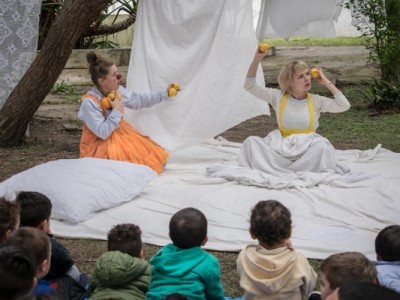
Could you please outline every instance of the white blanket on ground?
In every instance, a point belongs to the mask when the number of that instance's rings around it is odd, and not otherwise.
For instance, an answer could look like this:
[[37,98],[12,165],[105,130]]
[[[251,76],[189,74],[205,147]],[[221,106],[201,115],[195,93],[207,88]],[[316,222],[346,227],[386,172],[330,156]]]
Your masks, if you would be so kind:
[[[242,184],[249,185],[253,185],[275,189],[299,187],[310,187],[322,184],[341,185],[349,183],[353,183],[373,177],[377,174],[371,173],[366,174],[354,172],[351,173],[349,168],[339,162],[335,154],[335,150],[328,140],[316,133],[304,134],[296,134],[283,138],[278,130],[274,130],[264,138],[254,136],[246,139],[241,148],[239,155],[238,163],[230,164],[219,163],[208,167],[206,172],[212,177],[218,177],[225,178],[229,180],[236,180]],[[381,146],[378,145],[375,154]],[[373,159],[372,153],[370,158]]]
[[165,171],[148,185],[141,194],[133,200],[116,207],[96,213],[94,217],[82,223],[75,225],[52,219],[52,229],[55,234],[67,237],[92,238],[105,239],[110,227],[118,223],[129,222],[138,224],[142,229],[144,242],[159,245],[164,245],[170,242],[168,235],[168,224],[171,217],[179,209],[190,206],[198,208],[204,212],[209,222],[209,241],[205,248],[226,251],[239,251],[245,244],[253,242],[248,234],[250,209],[260,200],[275,199],[281,202],[291,210],[294,228],[292,241],[294,246],[310,258],[324,258],[331,254],[344,251],[359,251],[374,259],[374,240],[377,233],[387,225],[398,223],[400,212],[400,167],[400,154],[383,149],[364,151],[356,150],[336,151],[339,160],[351,168],[352,172],[371,173],[379,173],[378,177],[358,182],[333,185],[321,184],[317,187],[308,188],[304,187],[286,188],[278,190],[238,184],[236,181],[207,177],[205,171],[208,166],[222,161],[233,164],[237,162],[237,157],[241,144],[213,140],[183,150],[172,152]]

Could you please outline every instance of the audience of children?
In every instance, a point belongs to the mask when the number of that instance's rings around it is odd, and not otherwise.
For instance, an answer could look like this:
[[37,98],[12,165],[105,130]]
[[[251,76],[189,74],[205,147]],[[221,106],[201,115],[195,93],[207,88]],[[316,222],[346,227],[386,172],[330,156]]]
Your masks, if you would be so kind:
[[7,201],[4,197],[0,197],[0,244],[9,236],[12,231],[16,230],[19,226],[20,221],[19,212],[19,208],[17,203],[13,201]]
[[220,273],[220,269],[218,261],[214,256],[200,248],[207,243],[207,220],[204,214],[200,211],[194,208],[186,208],[179,211],[172,216],[169,225],[169,233],[172,243],[167,245],[160,250],[156,255],[151,258],[150,263],[152,267],[151,274],[151,282],[149,290],[147,294],[147,299],[163,299],[168,295],[175,293],[179,293],[193,300],[208,299],[224,299],[224,293],[221,282]]
[[34,228],[25,227],[18,229],[9,235],[9,236],[4,243],[4,246],[14,247],[22,250],[26,253],[29,253],[33,259],[36,269],[35,276],[37,280],[37,284],[31,293],[34,295],[47,294],[51,294],[55,293],[54,289],[50,285],[44,278],[47,274],[50,268],[51,260],[51,244],[48,237],[44,232]]
[[375,264],[378,274],[378,280],[380,285],[390,288],[400,293],[400,225],[392,225],[385,228],[379,232],[375,240],[375,250],[377,258]]
[[383,286],[369,282],[363,281],[365,282],[352,282],[343,284],[340,288],[338,288],[325,299],[329,300],[400,300],[400,294],[393,290]]
[[20,227],[34,227],[46,233],[49,237],[51,244],[52,257],[51,258],[51,267],[46,277],[46,280],[51,281],[56,280],[64,275],[68,275],[77,281],[82,283],[84,287],[87,283],[86,274],[80,272],[74,263],[67,249],[63,246],[52,236],[50,226],[50,220],[52,209],[52,204],[49,198],[43,194],[38,192],[22,191],[17,194],[16,202],[19,206],[20,210]]
[[[98,259],[90,282],[91,294],[90,299],[120,298],[139,299],[224,299],[218,260],[212,255],[200,248],[207,243],[207,219],[202,212],[194,208],[185,208],[174,214],[169,222],[169,232],[172,243],[165,246],[152,257],[149,263],[144,259],[140,227],[133,224],[118,224],[108,232],[108,251]],[[67,251],[51,234],[50,226],[51,202],[45,195],[35,192],[19,192],[16,201],[9,201],[0,196],[0,294],[7,299],[43,299],[61,299],[49,283],[56,278],[66,276],[79,281],[81,274]],[[303,299],[315,287],[317,275],[304,256],[293,248],[290,241],[292,226],[290,211],[277,200],[259,201],[252,210],[250,220],[250,236],[259,243],[247,245],[238,255],[237,266],[240,277],[240,286],[245,290],[244,299]],[[324,259],[320,266],[321,292],[311,293],[308,299],[341,299],[400,299],[400,225],[392,225],[381,230],[375,240],[377,262],[372,262],[359,252],[347,252],[334,254]],[[73,298],[68,295],[65,299],[85,299],[85,295]]]
[[320,267],[321,287],[321,294],[314,293],[309,296],[308,300],[316,300],[320,299],[324,300],[338,288],[342,286],[343,284],[351,282],[362,282],[364,281],[373,283],[377,283],[377,272],[375,267],[371,261],[364,255],[358,252],[344,252],[331,255],[322,262]]
[[290,240],[292,229],[291,215],[288,209],[278,201],[272,200],[258,202],[251,212],[250,225],[250,234],[252,238],[257,240],[258,244],[252,244],[248,245],[241,251],[237,262],[237,266],[240,277],[240,285],[245,291],[244,299],[300,299],[304,296],[308,295],[313,289],[316,283],[317,275],[308,262],[306,257],[294,249],[291,245]]
[[13,246],[0,247],[0,298],[3,299],[14,300],[29,293],[36,285],[36,265],[34,260],[29,252],[22,248]]
[[50,220],[52,209],[52,204],[49,198],[42,193],[29,191],[22,191],[17,194],[16,202],[19,206],[20,214],[20,227],[30,227],[38,229],[42,231],[47,235],[51,245],[51,264],[50,269],[44,279],[57,289],[57,294],[69,299],[83,299],[87,298],[87,293],[86,288],[88,284],[88,278],[86,274],[80,272],[74,263],[67,249],[63,246],[52,236],[50,226]]
[[144,259],[142,246],[141,231],[137,225],[131,224],[120,224],[113,227],[108,234],[108,251],[99,258],[96,262],[95,270],[90,281],[90,287],[93,291],[90,296],[90,300],[111,299],[144,299],[150,283],[150,277],[151,271],[150,264]]

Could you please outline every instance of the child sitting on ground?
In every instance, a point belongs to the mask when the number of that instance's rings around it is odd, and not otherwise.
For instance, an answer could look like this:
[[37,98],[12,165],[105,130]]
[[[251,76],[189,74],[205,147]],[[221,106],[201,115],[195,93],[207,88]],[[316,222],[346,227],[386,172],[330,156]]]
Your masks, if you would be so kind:
[[151,269],[150,265],[143,257],[141,234],[141,230],[137,225],[131,224],[120,224],[113,227],[108,234],[108,252],[104,254],[97,260],[94,272],[90,282],[90,287],[93,291],[90,297],[91,300],[102,299],[145,299],[150,282],[150,277]]
[[377,283],[377,272],[375,267],[369,259],[359,252],[344,252],[331,255],[322,262],[320,267],[321,285],[321,294],[319,295],[313,293],[309,298],[315,300],[320,299],[324,300],[338,288],[342,286],[343,284],[351,282],[368,282]]
[[169,233],[172,243],[165,246],[149,261],[152,266],[151,275],[151,282],[149,290],[147,294],[147,299],[164,299],[167,295],[178,293],[184,295],[193,300],[214,299],[224,299],[224,292],[221,284],[220,271],[218,260],[212,255],[201,249],[207,242],[207,220],[202,212],[194,208],[186,208],[179,211],[172,216],[169,225]]
[[0,244],[15,230],[19,227],[20,218],[19,215],[19,208],[17,202],[8,201],[4,198],[0,196]]
[[400,293],[400,225],[392,225],[388,226],[379,232],[375,240],[375,250],[377,258],[377,262],[375,264],[377,270],[378,276],[378,280],[380,285],[390,288]]
[[294,249],[291,245],[290,239],[292,230],[291,214],[287,208],[279,202],[274,200],[259,201],[251,211],[250,226],[250,234],[253,239],[257,239],[258,245],[251,244],[246,246],[240,253],[237,262],[237,266],[240,277],[240,285],[245,291],[244,299],[300,299],[312,291],[316,283],[317,275],[309,263],[306,257]]
[[30,253],[23,249],[14,246],[0,247],[0,298],[3,299],[13,300],[25,295],[31,291],[36,285],[36,265]]
[[28,191],[20,191],[17,196],[16,201],[20,209],[20,227],[33,227],[45,232],[48,236],[52,245],[51,249],[52,253],[50,269],[45,279],[50,282],[56,280],[57,280],[65,275],[68,275],[80,283],[85,288],[88,282],[87,276],[85,273],[81,273],[75,265],[67,249],[63,246],[52,236],[50,226],[50,220],[52,208],[52,204],[48,197],[41,193]]
[[36,266],[36,277],[38,281],[36,286],[32,293],[33,295],[48,294],[55,294],[54,290],[44,278],[49,271],[51,258],[51,245],[49,239],[45,233],[35,228],[19,228],[10,235],[5,242],[4,246],[12,246],[22,250],[30,254],[33,259]]

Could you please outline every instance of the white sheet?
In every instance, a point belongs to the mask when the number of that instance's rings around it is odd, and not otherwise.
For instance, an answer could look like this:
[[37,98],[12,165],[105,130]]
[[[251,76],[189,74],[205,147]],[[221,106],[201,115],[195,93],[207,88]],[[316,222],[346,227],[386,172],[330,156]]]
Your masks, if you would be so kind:
[[[328,140],[316,133],[292,135],[283,139],[278,129],[272,131],[264,138],[254,136],[249,138],[244,141],[239,154],[239,163],[229,164],[220,163],[207,167],[207,174],[212,177],[218,177],[230,180],[234,180],[246,185],[252,185],[274,189],[304,187],[308,188],[322,184],[337,185],[345,186],[349,183],[353,183],[375,177],[377,173],[363,173],[353,172],[344,164],[339,162],[335,154],[335,150]],[[360,158],[365,159],[373,159],[382,145],[378,145],[374,150],[364,152],[360,154]],[[311,145],[318,142],[318,147],[325,147],[324,153]],[[296,163],[293,162],[295,158]]]
[[[252,1],[244,0],[215,0],[211,2],[207,0],[184,1],[180,0],[148,0],[139,2],[136,26],[127,80],[127,88],[131,90],[145,91],[159,87],[165,87],[173,81],[178,81],[182,89],[178,96],[151,108],[138,111],[126,111],[126,120],[169,150],[184,146],[195,144],[205,139],[213,137],[245,120],[261,114],[269,114],[268,106],[245,91],[243,86],[248,67],[254,55],[257,45],[253,24]],[[260,68],[256,79],[264,85],[264,78]]]
[[342,8],[341,6],[342,0],[303,0],[299,1],[287,0],[263,0],[261,4],[260,13],[257,25],[257,37],[260,39],[280,37],[287,38],[298,36],[310,36],[331,37],[336,36],[335,24],[338,20]]
[[181,208],[192,206],[202,210],[209,220],[209,241],[205,248],[227,251],[238,251],[247,243],[253,242],[248,233],[250,209],[260,200],[273,199],[280,201],[291,210],[294,225],[292,243],[309,258],[324,258],[331,254],[343,251],[360,251],[372,259],[374,255],[374,240],[377,233],[387,225],[399,222],[400,208],[400,167],[400,154],[378,148],[374,151],[365,152],[358,150],[337,151],[338,159],[354,171],[366,173],[380,173],[377,177],[356,183],[347,183],[343,185],[322,185],[310,188],[287,188],[280,190],[272,190],[265,188],[241,185],[234,181],[208,177],[204,174],[207,166],[220,162],[235,163],[241,144],[210,140],[209,142],[171,153],[171,157],[164,172],[158,177],[134,200],[117,207],[97,213],[94,217],[81,224],[73,225],[52,219],[52,229],[55,234],[67,237],[73,237],[105,239],[107,231],[115,224],[126,222],[137,223],[142,229],[144,242],[159,245],[164,245],[170,242],[168,235],[168,224],[172,215]]

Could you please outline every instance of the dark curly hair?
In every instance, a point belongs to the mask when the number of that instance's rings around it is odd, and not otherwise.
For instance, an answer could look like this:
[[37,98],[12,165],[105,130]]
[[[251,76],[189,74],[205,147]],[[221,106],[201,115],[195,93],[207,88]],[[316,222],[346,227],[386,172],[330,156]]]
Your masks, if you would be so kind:
[[263,243],[270,247],[272,247],[291,237],[291,215],[288,209],[278,201],[274,200],[265,200],[257,203],[253,209],[252,209],[250,221],[250,233],[261,243]]
[[105,78],[108,74],[110,67],[114,65],[115,63],[112,59],[108,57],[102,56],[93,51],[90,51],[86,56],[87,61],[89,65],[88,68],[90,76],[91,74],[91,79],[93,83],[97,86],[98,86],[98,82],[100,78]]
[[142,245],[141,232],[140,227],[136,225],[127,223],[128,224],[119,224],[114,226],[108,233],[108,251],[119,251],[125,253],[134,257],[140,257],[142,249]]
[[170,236],[172,241],[175,246],[182,249],[186,249],[194,247],[201,246],[202,243],[207,236],[207,228],[208,224],[205,216],[200,210],[190,207],[181,210],[174,214],[171,219],[169,225]]
[[392,225],[386,227],[379,232],[375,240],[375,251],[382,261],[400,261],[400,225]]

